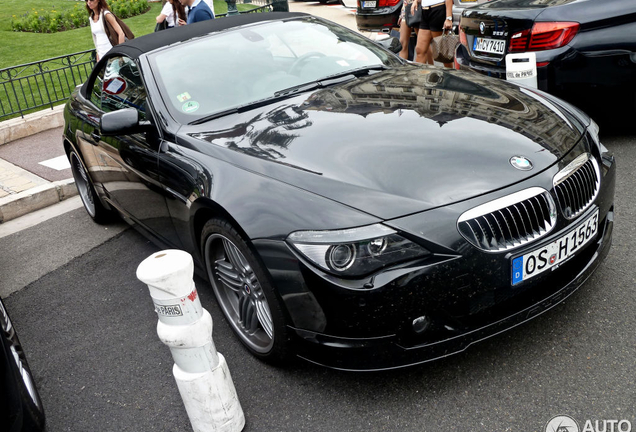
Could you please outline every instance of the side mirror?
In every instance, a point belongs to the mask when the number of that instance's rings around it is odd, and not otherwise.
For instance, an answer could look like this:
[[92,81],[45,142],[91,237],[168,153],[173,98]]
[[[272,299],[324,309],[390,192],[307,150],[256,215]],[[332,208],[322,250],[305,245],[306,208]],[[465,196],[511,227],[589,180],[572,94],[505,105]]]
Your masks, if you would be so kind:
[[402,49],[402,45],[398,38],[394,37],[389,37],[379,41],[375,41],[375,43],[394,53],[399,53]]
[[127,108],[103,114],[100,121],[100,129],[103,136],[129,134],[143,132],[145,128],[149,125],[149,122],[139,120],[139,114],[137,110],[133,108]]

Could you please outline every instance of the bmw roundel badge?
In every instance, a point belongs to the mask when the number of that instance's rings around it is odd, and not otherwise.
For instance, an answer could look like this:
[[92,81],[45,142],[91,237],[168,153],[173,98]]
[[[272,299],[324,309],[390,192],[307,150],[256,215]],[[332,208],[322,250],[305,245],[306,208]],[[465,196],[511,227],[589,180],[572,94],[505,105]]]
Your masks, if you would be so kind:
[[513,156],[510,160],[510,164],[515,168],[524,171],[532,170],[533,166],[532,162],[528,159],[522,156]]
[[485,30],[485,23],[483,22],[481,22],[479,26],[479,27],[481,34],[484,34]]

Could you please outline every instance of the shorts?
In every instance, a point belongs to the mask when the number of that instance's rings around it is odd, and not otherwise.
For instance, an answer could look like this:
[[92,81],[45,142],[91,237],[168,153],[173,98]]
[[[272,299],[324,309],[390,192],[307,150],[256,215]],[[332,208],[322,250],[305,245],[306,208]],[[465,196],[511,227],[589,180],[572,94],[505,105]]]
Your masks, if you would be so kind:
[[429,30],[435,32],[442,32],[445,19],[446,19],[446,7],[444,3],[434,6],[427,9],[422,9],[422,18],[420,22],[419,29]]

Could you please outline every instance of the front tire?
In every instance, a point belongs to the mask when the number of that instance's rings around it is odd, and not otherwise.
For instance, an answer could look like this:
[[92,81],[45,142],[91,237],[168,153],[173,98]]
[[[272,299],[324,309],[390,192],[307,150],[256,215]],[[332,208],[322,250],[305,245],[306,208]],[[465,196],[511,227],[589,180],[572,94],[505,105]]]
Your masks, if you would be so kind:
[[88,214],[96,223],[103,224],[112,220],[114,215],[112,211],[104,207],[97,195],[95,190],[78,154],[72,149],[69,154],[69,160],[76,187],[79,195]]
[[232,329],[246,348],[255,356],[270,363],[281,364],[289,359],[288,334],[281,302],[270,281],[269,275],[265,272],[256,255],[230,223],[222,219],[212,219],[205,224],[201,235],[202,255],[205,261],[207,274],[221,309]]

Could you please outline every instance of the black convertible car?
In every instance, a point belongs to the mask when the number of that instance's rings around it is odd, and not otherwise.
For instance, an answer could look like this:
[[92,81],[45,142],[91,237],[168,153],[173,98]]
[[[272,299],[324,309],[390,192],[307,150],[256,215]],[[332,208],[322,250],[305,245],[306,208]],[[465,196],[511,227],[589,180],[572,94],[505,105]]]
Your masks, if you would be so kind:
[[506,78],[505,56],[510,53],[536,52],[538,83],[540,89],[565,99],[601,117],[614,116],[624,110],[636,112],[636,0],[499,0],[466,9],[461,16],[460,35],[463,44],[457,50],[456,60],[460,67],[499,78]]
[[189,251],[207,275],[222,310],[241,342],[257,357],[276,363],[295,355],[336,369],[369,370],[405,366],[449,355],[540,314],[570,295],[590,277],[609,250],[613,228],[615,159],[600,142],[597,127],[584,113],[549,95],[471,73],[410,64],[367,39],[329,21],[302,14],[270,13],[230,17],[181,27],[136,39],[113,48],[96,66],[86,83],[75,91],[65,108],[64,142],[79,192],[89,214],[97,221],[105,221],[114,210],[159,243]]

